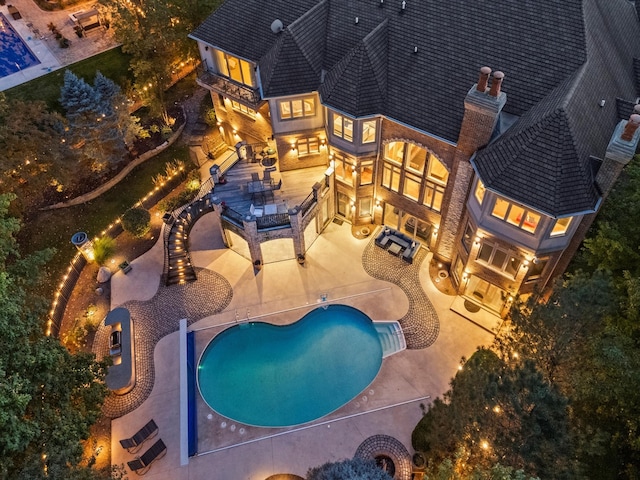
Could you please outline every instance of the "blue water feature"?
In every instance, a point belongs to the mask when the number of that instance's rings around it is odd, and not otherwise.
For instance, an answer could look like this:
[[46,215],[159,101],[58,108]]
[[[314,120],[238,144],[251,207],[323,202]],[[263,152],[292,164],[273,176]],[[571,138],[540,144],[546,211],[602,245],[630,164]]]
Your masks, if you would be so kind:
[[357,309],[342,305],[330,305],[312,311],[293,324],[285,326],[277,326],[261,322],[248,322],[227,329],[213,339],[202,354],[198,368],[198,385],[203,399],[215,412],[243,424],[266,427],[282,427],[303,424],[320,418],[339,408],[354,398],[370,384],[376,376],[382,363],[382,348],[376,331],[370,318]]
[[13,28],[7,18],[0,12],[0,78],[7,76],[29,67],[39,64],[39,60]]

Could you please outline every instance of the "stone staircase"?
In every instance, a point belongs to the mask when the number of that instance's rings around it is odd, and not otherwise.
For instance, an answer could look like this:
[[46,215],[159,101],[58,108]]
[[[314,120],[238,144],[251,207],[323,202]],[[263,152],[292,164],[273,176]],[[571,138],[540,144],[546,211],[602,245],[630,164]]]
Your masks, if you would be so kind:
[[192,265],[188,247],[188,235],[195,221],[203,215],[213,210],[213,206],[211,202],[209,193],[213,191],[213,183],[211,179],[203,183],[196,199],[189,204],[171,213],[165,220],[164,236],[165,252],[163,275],[165,286],[194,282],[197,278],[195,270]]

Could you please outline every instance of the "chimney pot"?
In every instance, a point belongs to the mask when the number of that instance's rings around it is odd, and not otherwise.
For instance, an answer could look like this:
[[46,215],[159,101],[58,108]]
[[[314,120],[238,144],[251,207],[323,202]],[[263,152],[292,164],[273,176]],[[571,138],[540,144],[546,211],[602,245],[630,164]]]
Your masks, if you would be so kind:
[[[630,118],[625,127],[621,136],[621,139],[625,141],[631,141],[636,131],[640,125],[640,114],[635,114],[635,113],[630,116]],[[634,110],[635,112],[635,107]]]
[[505,74],[501,71],[497,71],[493,73],[493,78],[489,94],[494,97],[498,97],[500,93],[501,88],[501,84],[504,78]]
[[491,68],[487,66],[483,66],[485,67],[481,67],[480,71],[479,78],[477,85],[477,91],[484,93],[486,90],[488,82],[489,75],[491,74]]
[[634,107],[633,113],[636,114],[640,114],[640,104],[636,104]]

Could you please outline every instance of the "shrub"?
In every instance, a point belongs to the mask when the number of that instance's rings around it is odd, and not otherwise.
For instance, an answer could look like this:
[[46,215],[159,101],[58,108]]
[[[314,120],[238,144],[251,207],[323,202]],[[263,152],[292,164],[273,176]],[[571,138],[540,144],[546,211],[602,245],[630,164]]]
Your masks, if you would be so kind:
[[158,204],[158,209],[167,212],[171,212],[177,208],[188,203],[193,199],[194,195],[194,191],[185,190],[170,198],[162,200]]
[[204,120],[207,125],[211,127],[216,127],[217,123],[216,113],[214,108],[210,108],[205,112],[204,116]]
[[107,236],[103,236],[94,242],[93,248],[94,252],[95,261],[100,265],[104,265],[114,254],[116,249],[116,241],[112,238]]
[[137,238],[143,237],[150,229],[150,224],[151,216],[148,210],[141,207],[135,207],[126,211],[122,218],[122,223],[123,229]]

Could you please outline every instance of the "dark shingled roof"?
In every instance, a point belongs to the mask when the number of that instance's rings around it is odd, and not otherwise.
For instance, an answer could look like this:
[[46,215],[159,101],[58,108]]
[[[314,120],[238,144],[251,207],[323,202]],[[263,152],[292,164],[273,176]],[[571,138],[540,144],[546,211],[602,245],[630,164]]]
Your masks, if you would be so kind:
[[[590,156],[602,157],[617,120],[616,98],[634,100],[640,85],[640,61],[640,34],[635,8],[625,0],[408,0],[403,12],[399,2],[354,0],[228,0],[190,36],[258,64],[265,98],[318,90],[325,105],[355,117],[380,114],[456,143],[464,112],[464,99],[484,64],[506,73],[503,89],[508,99],[503,111],[521,118],[511,129],[475,157],[476,169],[486,184],[504,195],[556,216],[593,208],[598,197],[594,189]],[[269,26],[278,17],[286,30],[274,35]],[[606,100],[605,108],[598,105],[602,99]]]
[[386,29],[387,21],[385,20],[365,38],[362,42],[346,55],[328,73],[320,90],[323,101],[326,105],[358,117],[376,114],[384,110],[387,87],[387,33]]

